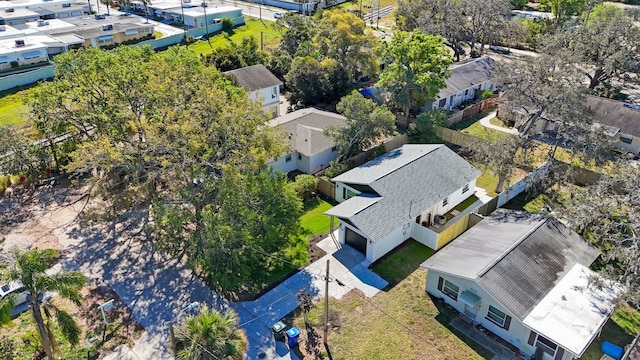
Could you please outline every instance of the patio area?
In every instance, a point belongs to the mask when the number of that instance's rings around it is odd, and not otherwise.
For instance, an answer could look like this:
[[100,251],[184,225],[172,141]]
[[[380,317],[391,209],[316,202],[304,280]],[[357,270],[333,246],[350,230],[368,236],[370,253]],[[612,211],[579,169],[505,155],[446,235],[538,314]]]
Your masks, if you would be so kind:
[[450,325],[480,345],[486,348],[494,354],[493,360],[526,360],[527,358],[509,344],[505,344],[503,341],[499,341],[496,336],[490,333],[486,329],[476,327],[473,322],[466,320],[462,314],[450,321]]

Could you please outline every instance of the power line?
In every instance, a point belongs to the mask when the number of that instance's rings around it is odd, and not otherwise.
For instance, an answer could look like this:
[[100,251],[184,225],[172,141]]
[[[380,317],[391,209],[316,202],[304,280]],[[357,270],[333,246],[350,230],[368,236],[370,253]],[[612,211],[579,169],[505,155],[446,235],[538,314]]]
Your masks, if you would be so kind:
[[[407,325],[406,325],[385,311],[380,307],[369,299],[365,295],[360,292],[354,292],[361,296],[363,300],[399,325],[411,334],[420,340],[430,345],[446,358],[448,355],[444,351],[440,350],[437,346],[426,339]],[[246,247],[248,249],[255,252],[281,261],[292,265],[296,267],[296,269],[301,270],[312,267],[312,266],[302,267],[295,264],[289,260],[272,254],[265,253],[261,251]],[[340,281],[337,277],[332,274],[328,274],[330,278],[342,286],[346,286],[351,290],[357,290],[353,287],[344,282]],[[313,267],[323,272],[322,268],[313,266]],[[282,297],[271,304],[269,306],[282,299]],[[255,319],[248,322],[254,321]]]

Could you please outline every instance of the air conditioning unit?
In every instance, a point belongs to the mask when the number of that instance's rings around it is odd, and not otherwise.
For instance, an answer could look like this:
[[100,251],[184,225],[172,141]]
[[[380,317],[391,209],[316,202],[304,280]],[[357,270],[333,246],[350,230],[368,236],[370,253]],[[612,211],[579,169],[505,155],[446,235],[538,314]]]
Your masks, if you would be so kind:
[[15,43],[16,47],[24,47],[25,45],[25,41],[20,39],[16,39],[18,40],[15,40]]
[[106,24],[108,25],[103,25],[102,27],[103,31],[106,31],[113,30],[113,25],[111,24]]
[[47,25],[45,24],[47,23],[43,20],[38,20],[37,22],[37,26],[40,27]]
[[445,216],[441,215],[436,215],[434,218],[434,223],[440,225],[444,225],[447,221]]
[[71,4],[69,3],[63,3],[62,6],[62,8],[67,8],[71,7]]
[[8,13],[14,13],[15,11],[15,9],[13,8],[9,8],[5,9],[5,12]]

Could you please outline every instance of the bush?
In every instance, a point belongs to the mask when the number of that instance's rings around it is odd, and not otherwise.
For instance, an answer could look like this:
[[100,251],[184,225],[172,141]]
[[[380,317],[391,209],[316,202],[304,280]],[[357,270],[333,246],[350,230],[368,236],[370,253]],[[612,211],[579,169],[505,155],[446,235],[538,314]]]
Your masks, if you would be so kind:
[[328,177],[329,179],[337,176],[349,170],[353,167],[353,165],[349,163],[343,163],[339,162],[336,160],[332,161],[331,160],[329,167],[326,168],[324,172],[324,176]]
[[310,199],[313,195],[317,187],[318,179],[314,176],[305,174],[296,176],[294,183],[293,181],[290,185],[296,193],[300,199],[304,201]]
[[0,360],[10,360],[14,359],[16,350],[16,345],[14,341],[12,339],[8,338],[3,338],[0,342]]
[[234,24],[233,20],[231,18],[225,17],[224,19],[223,17],[221,21],[222,25],[222,31],[227,32],[225,33],[231,34],[233,30]]
[[482,100],[484,100],[492,97],[494,94],[492,90],[484,90],[482,93],[481,98],[482,96]]
[[10,65],[13,68],[17,68],[19,64],[18,63],[17,61],[12,61],[11,60]]

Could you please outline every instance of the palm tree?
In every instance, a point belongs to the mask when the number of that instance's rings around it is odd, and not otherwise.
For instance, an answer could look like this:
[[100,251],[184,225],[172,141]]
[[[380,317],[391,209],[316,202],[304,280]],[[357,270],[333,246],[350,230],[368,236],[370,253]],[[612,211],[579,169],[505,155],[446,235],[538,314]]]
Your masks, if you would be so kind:
[[[19,280],[28,292],[27,301],[31,314],[36,325],[41,344],[48,359],[53,360],[56,346],[55,338],[51,328],[51,319],[54,318],[63,335],[71,344],[75,345],[79,342],[81,331],[69,313],[56,307],[40,296],[47,291],[57,291],[59,295],[79,305],[82,299],[80,290],[86,282],[87,278],[78,271],[63,271],[49,275],[44,272],[51,267],[57,258],[58,251],[50,249],[34,249],[23,251],[15,249],[14,252],[16,260],[9,274],[10,280]],[[0,300],[0,319],[4,322],[10,319],[9,315],[14,306],[14,295]],[[43,318],[43,311],[47,319]]]
[[174,348],[176,360],[213,360],[217,359],[234,360],[243,360],[247,347],[247,340],[244,331],[238,327],[239,316],[233,311],[229,311],[223,314],[202,305],[198,314],[194,316],[189,316],[176,326],[174,330],[175,336]]

